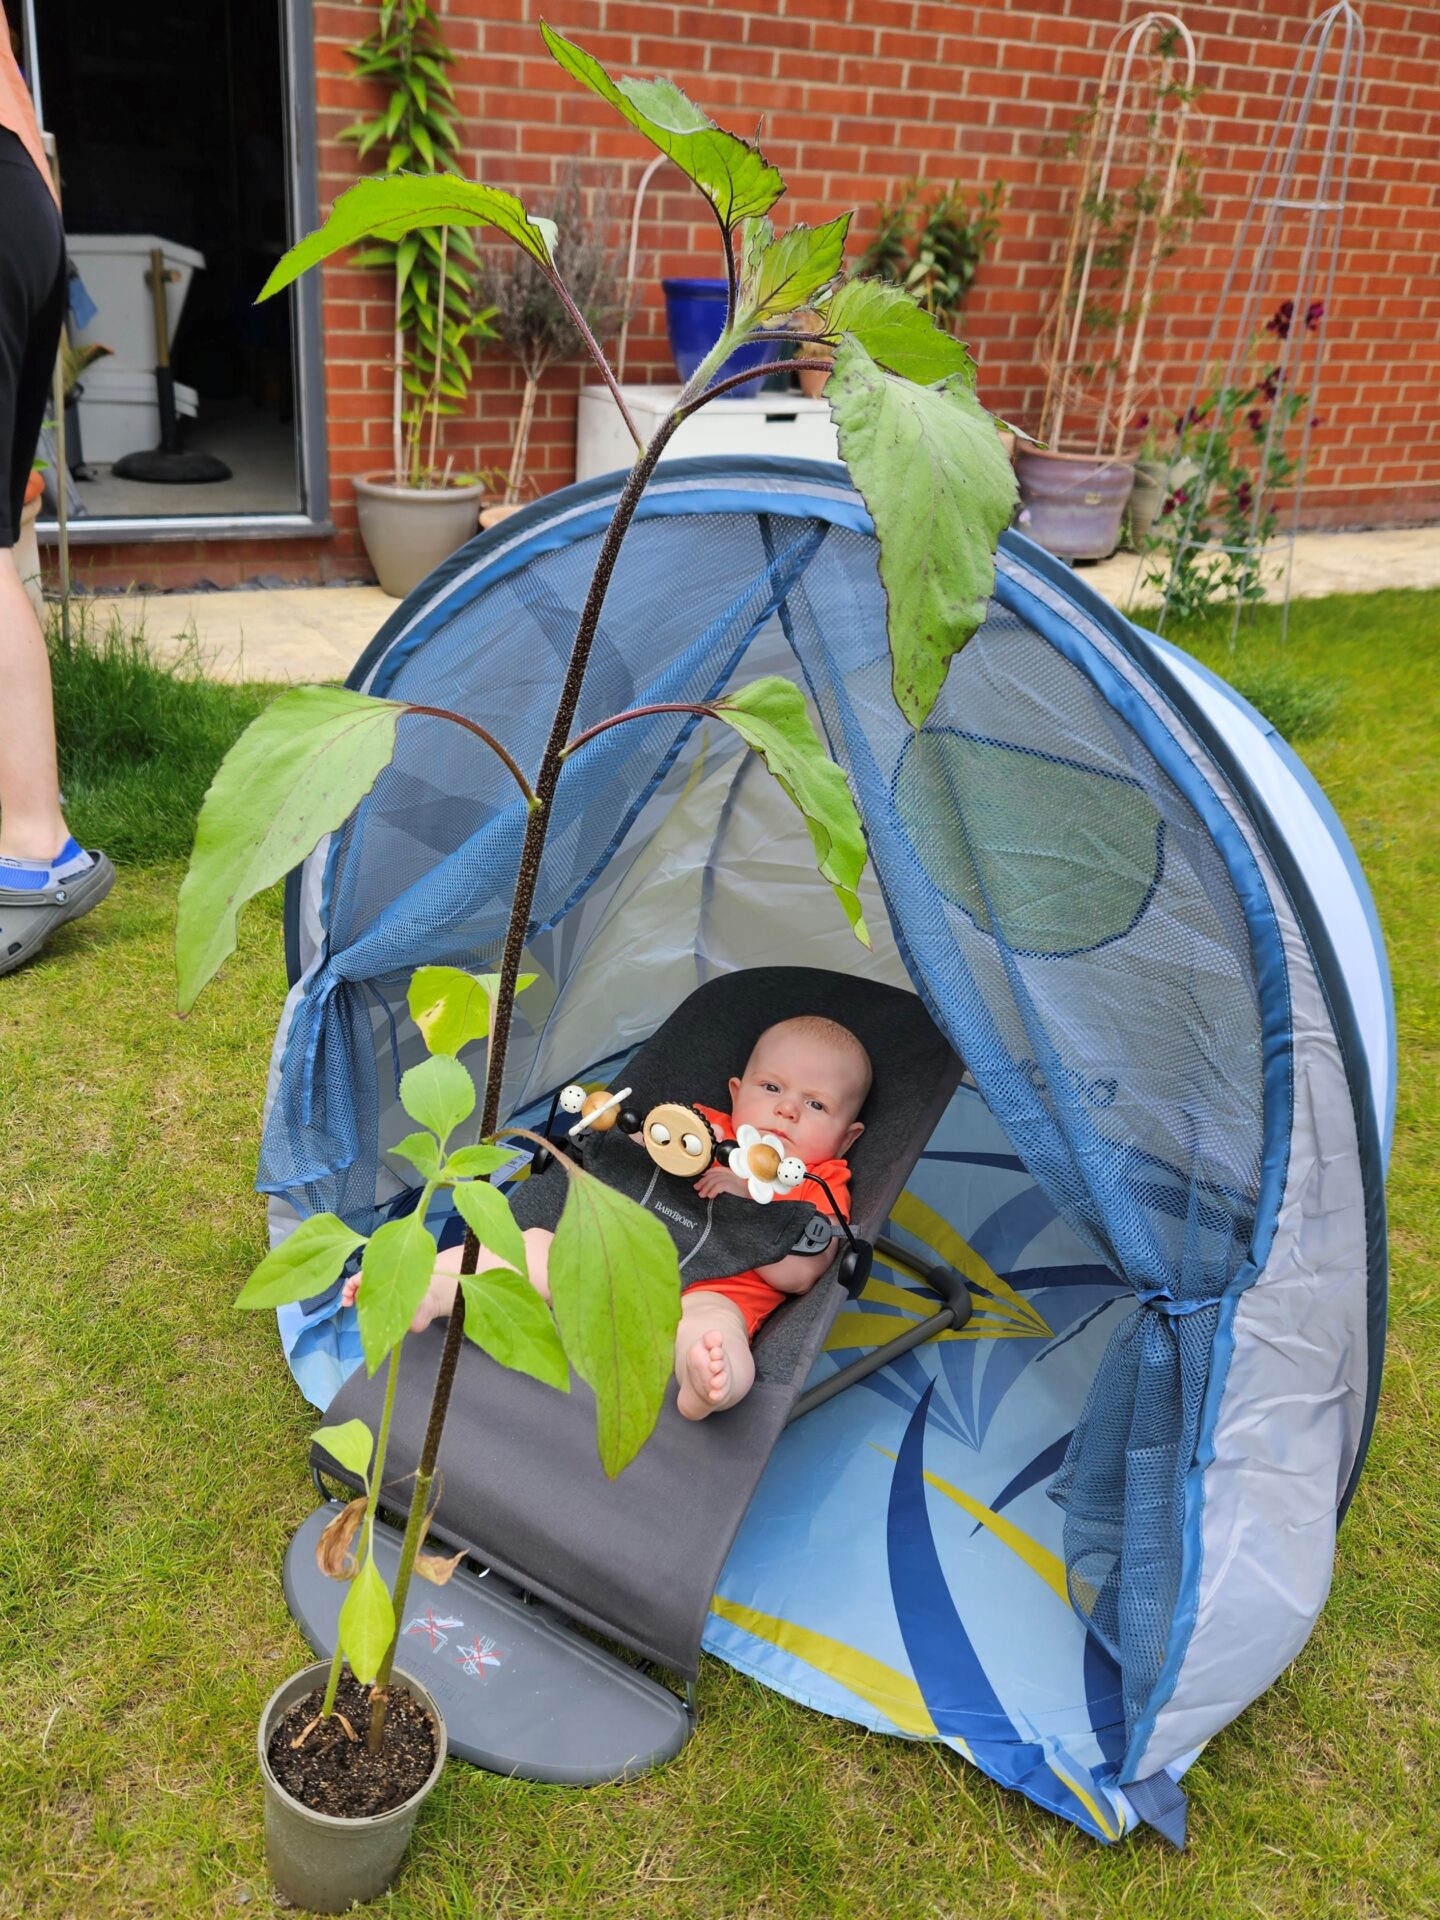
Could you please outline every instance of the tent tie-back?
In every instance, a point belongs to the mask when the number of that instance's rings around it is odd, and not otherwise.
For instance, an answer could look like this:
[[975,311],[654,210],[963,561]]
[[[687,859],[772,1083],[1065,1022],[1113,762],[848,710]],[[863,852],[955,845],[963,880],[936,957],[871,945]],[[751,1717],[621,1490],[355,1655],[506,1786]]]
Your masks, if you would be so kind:
[[1215,1307],[1219,1304],[1218,1296],[1181,1300],[1176,1298],[1167,1286],[1137,1290],[1137,1297],[1141,1305],[1152,1306],[1173,1318]]

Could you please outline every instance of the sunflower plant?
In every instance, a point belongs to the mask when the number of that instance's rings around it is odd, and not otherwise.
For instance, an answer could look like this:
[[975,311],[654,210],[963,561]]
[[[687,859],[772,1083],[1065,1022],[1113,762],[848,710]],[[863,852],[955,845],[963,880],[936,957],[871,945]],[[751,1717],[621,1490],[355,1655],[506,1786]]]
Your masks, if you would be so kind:
[[[874,522],[886,600],[892,697],[918,729],[931,711],[953,658],[980,625],[994,584],[994,549],[1016,498],[1011,467],[992,419],[975,396],[975,368],[966,349],[905,288],[846,272],[848,215],[777,231],[770,216],[786,184],[756,145],[715,125],[670,80],[615,78],[591,54],[546,24],[543,44],[567,77],[606,103],[689,179],[713,215],[729,294],[723,332],[646,445],[564,274],[564,236],[511,193],[439,170],[362,180],[338,199],[324,225],[283,257],[261,294],[268,299],[324,259],[383,241],[488,227],[528,258],[567,314],[634,438],[635,458],[601,543],[539,764],[524,768],[478,717],[324,686],[284,692],[245,732],[224,761],[201,813],[176,927],[181,1011],[187,1011],[234,946],[236,915],[359,806],[419,711],[469,731],[477,750],[497,755],[522,797],[526,823],[499,970],[475,977],[450,969],[423,968],[411,987],[410,1010],[431,1057],[402,1083],[402,1100],[421,1130],[399,1147],[421,1182],[414,1212],[363,1241],[362,1342],[367,1366],[389,1368],[386,1408],[414,1305],[429,1284],[435,1253],[427,1209],[443,1190],[468,1226],[457,1301],[447,1326],[401,1557],[409,1578],[431,1503],[438,1449],[463,1340],[563,1391],[573,1370],[594,1390],[598,1451],[609,1475],[633,1458],[657,1419],[669,1373],[681,1289],[673,1243],[651,1215],[572,1169],[552,1263],[553,1312],[527,1287],[522,1242],[504,1195],[491,1182],[502,1158],[501,1086],[525,941],[559,780],[567,760],[600,733],[657,711],[702,715],[736,730],[804,816],[819,869],[851,927],[868,944],[857,891],[866,853],[862,827],[845,775],[827,755],[799,690],[786,679],[763,678],[703,704],[630,707],[579,731],[573,724],[620,547],[658,460],[680,425],[757,370],[727,377],[721,369],[748,342],[774,348],[760,375],[793,365],[824,374],[841,453]],[[321,1429],[326,1445],[350,1448],[352,1470],[366,1480],[341,1638],[358,1679],[373,1684],[371,1736],[381,1724],[403,1593],[387,1593],[368,1563],[388,1422],[374,1436]],[[241,1305],[272,1307],[323,1292],[361,1249],[363,1237],[331,1215],[308,1220],[270,1255],[246,1286]],[[489,1042],[483,1086],[477,1093],[455,1056],[468,1038]]]

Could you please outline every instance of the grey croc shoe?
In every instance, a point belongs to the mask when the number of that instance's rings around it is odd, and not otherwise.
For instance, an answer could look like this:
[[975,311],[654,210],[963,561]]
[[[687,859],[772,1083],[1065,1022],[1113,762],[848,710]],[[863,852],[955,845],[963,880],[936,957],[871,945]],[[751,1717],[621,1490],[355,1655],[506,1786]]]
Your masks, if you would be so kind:
[[41,948],[52,932],[65,922],[79,918],[101,902],[110,891],[116,877],[114,866],[102,852],[91,852],[92,866],[36,892],[0,888],[0,976],[25,965]]

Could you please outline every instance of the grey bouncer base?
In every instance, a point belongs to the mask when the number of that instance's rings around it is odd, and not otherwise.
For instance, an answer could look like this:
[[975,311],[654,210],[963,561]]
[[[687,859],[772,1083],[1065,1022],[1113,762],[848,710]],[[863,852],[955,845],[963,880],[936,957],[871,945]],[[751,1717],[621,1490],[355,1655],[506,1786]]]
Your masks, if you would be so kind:
[[[635,1778],[675,1758],[694,1728],[693,1706],[647,1674],[612,1655],[546,1604],[532,1600],[495,1573],[479,1573],[465,1562],[442,1588],[413,1580],[402,1628],[400,1663],[419,1678],[441,1704],[451,1753],[493,1773],[549,1784],[595,1785]],[[347,1587],[320,1572],[314,1554],[320,1533],[341,1507],[329,1500],[306,1518],[287,1549],[283,1572],[286,1602],[310,1645],[322,1659],[333,1653],[338,1615]],[[400,1531],[377,1520],[373,1548],[378,1569],[389,1587],[399,1558]]]

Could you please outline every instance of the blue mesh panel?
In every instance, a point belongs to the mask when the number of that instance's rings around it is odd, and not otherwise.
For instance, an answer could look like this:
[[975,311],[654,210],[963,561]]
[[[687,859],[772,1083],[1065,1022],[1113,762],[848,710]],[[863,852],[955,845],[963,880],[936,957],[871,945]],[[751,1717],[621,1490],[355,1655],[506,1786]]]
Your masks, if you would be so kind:
[[1132,1731],[1160,1672],[1179,1579],[1179,1521],[1219,1312],[1219,1301],[1207,1301],[1188,1313],[1138,1312],[1127,1317],[1113,1336],[1050,1494],[1065,1510],[1064,1543],[1068,1585],[1072,1602],[1120,1665],[1127,1726]]
[[1065,1547],[1071,1598],[1121,1664],[1130,1727],[1158,1680],[1179,1585],[1183,1484],[1194,1450],[1220,1295],[1247,1260],[1259,1190],[1263,1107],[1261,1023],[1248,928],[1230,874],[1204,823],[1132,731],[1056,648],[998,605],[955,665],[923,732],[913,736],[891,701],[882,604],[864,539],[834,534],[787,602],[787,623],[836,751],[854,782],[895,927],[920,988],[1030,1171],[1068,1222],[1157,1309],[1132,1316],[1107,1352],[1053,1492],[1066,1510]]
[[[376,1208],[376,1044],[389,1024],[366,984],[380,984],[391,1005],[402,1005],[407,975],[421,963],[494,964],[504,934],[525,823],[524,803],[503,764],[452,722],[420,716],[402,721],[394,760],[338,839],[331,865],[326,951],[298,1007],[262,1144],[259,1182],[265,1190],[303,1194],[307,1211],[327,1206],[368,1231]],[[686,540],[680,520],[644,521],[632,529],[616,569],[578,711],[575,730],[638,701],[703,701],[725,685],[750,639],[823,541],[828,529],[810,522],[784,522],[768,545],[753,517],[708,519],[703,543]],[[465,605],[373,688],[387,697],[450,707],[484,723],[532,773],[539,760],[599,545],[598,535],[547,554]],[[568,761],[559,784],[535,905],[534,924],[543,928],[561,915],[615,846],[687,726],[668,714],[608,731]]]

